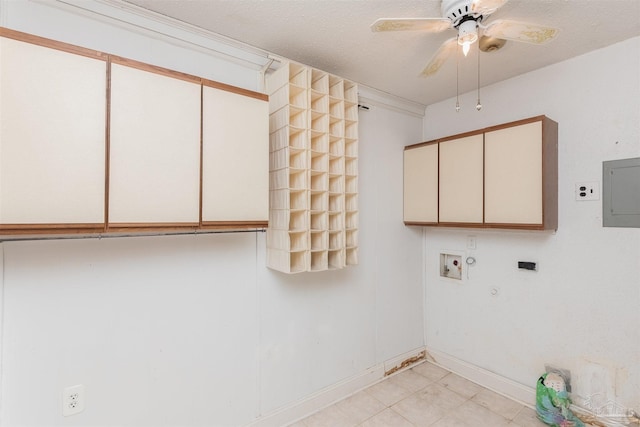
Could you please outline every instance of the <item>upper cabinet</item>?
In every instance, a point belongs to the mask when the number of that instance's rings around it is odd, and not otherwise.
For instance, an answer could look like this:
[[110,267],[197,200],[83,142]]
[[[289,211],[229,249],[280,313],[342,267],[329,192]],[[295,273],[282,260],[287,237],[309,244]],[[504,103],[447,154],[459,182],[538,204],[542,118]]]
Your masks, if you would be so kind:
[[186,224],[199,225],[200,133],[201,88],[199,83],[141,68],[113,63],[111,67],[109,194],[109,226],[120,226],[166,224]]
[[253,229],[267,227],[269,218],[269,106],[267,95],[231,86],[151,65],[7,29],[0,28],[0,234],[93,233],[157,230]]
[[[412,146],[405,147],[405,225],[429,225],[453,227],[474,227],[549,230],[557,229],[557,158],[558,124],[543,115],[523,120]],[[426,210],[417,212],[413,207],[423,204],[434,205],[433,190],[423,191],[432,187],[436,169],[439,190],[437,199],[438,217],[433,219],[433,207],[429,215]],[[427,158],[419,152],[426,146],[439,148],[438,164],[434,165],[433,156]],[[420,200],[426,194],[427,201]]]
[[482,195],[483,181],[483,139],[482,134],[478,134],[445,140],[439,143],[439,223],[466,224],[482,224],[483,218],[483,199]]
[[100,229],[104,225],[105,207],[105,156],[106,62],[100,55],[79,49],[76,54],[2,37],[0,44],[0,232],[13,230],[85,229],[89,230]]
[[269,104],[267,95],[252,93],[247,95],[236,93],[219,84],[205,81],[203,88],[203,109],[202,160],[203,164],[202,177],[202,220],[205,225],[225,224],[236,222],[250,222],[266,227],[269,214]]
[[[557,125],[549,119],[491,131],[485,132],[485,222],[497,226],[501,224],[519,224],[524,225],[543,224],[545,228],[557,229]],[[544,130],[549,134],[546,138],[542,135]]]
[[412,147],[404,150],[404,219],[406,223],[436,224],[438,220],[438,143],[432,143]]

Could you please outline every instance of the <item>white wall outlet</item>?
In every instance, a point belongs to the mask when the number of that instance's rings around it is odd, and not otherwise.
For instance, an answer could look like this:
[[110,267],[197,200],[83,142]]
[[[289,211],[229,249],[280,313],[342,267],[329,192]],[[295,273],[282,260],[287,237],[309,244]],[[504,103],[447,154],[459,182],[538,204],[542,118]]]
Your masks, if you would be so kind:
[[600,189],[599,182],[582,182],[575,184],[575,188],[576,200],[581,201],[585,201],[600,200]]
[[78,414],[84,410],[85,400],[85,389],[83,384],[73,386],[63,389],[62,404],[63,404],[62,411],[63,416],[68,416]]

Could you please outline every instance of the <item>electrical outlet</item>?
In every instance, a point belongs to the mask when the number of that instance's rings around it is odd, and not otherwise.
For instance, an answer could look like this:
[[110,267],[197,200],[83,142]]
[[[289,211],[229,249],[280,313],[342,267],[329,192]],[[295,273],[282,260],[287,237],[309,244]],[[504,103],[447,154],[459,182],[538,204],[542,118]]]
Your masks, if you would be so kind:
[[576,200],[580,201],[599,200],[600,198],[600,191],[599,182],[583,182],[581,183],[576,183],[575,188]]
[[84,410],[85,398],[85,390],[82,384],[68,387],[63,390],[62,402],[63,406],[62,411],[63,416],[68,416],[78,414]]

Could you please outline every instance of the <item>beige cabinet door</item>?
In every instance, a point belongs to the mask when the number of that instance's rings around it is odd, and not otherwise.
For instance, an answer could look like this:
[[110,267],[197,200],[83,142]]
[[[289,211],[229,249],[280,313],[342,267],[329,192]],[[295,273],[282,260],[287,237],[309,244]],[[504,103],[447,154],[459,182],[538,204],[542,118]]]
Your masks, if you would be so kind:
[[440,172],[439,177],[439,223],[465,223],[474,224],[483,222],[483,134],[478,134],[456,139],[440,142],[439,147]]
[[106,66],[105,61],[5,38],[0,38],[0,224],[104,224],[105,179],[105,152]]
[[543,217],[542,170],[542,121],[536,121],[531,123],[492,131],[485,134],[485,222],[495,224],[542,224]]
[[206,86],[203,86],[203,135],[202,222],[260,222],[266,225],[269,215],[269,105],[267,100]]
[[438,223],[438,144],[435,143],[414,148],[404,150],[404,223]]
[[201,86],[194,82],[114,63],[111,68],[111,119],[110,142],[109,209],[109,223],[113,225],[150,224],[199,224],[200,140]]

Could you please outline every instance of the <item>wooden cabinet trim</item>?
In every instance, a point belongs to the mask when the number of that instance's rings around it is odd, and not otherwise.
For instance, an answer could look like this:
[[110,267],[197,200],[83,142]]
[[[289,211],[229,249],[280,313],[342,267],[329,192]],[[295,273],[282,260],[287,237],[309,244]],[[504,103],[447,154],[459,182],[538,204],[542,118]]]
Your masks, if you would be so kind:
[[431,140],[433,141],[429,141],[411,145],[407,146],[404,147],[404,151],[406,151],[419,148],[430,145],[437,144],[440,142],[437,140]]
[[109,55],[103,52],[81,47],[63,42],[61,42],[46,38],[6,28],[0,26],[0,37],[2,37],[53,49],[79,55],[96,59],[106,61]]
[[538,115],[540,116],[536,116],[520,120],[498,125],[491,126],[483,129],[482,130],[483,133],[486,133],[507,128],[513,127],[535,122],[543,122],[550,119],[543,115]]
[[404,147],[404,150],[408,150],[421,147],[421,146],[440,143],[461,138],[489,132],[506,128],[518,126],[525,124],[539,121],[543,121],[543,127],[545,121],[550,122],[554,121],[543,115],[542,115],[532,117],[502,124],[491,126],[476,130],[461,133],[447,136],[407,146]]
[[196,76],[172,70],[157,66],[134,60],[113,55],[109,55],[110,61],[117,64],[165,76],[201,85],[202,79]]
[[249,90],[240,88],[230,85],[202,78],[201,81],[203,86],[205,86],[230,92],[253,98],[264,101],[269,101],[269,95]]
[[263,93],[257,92],[204,78],[131,59],[63,42],[18,31],[3,27],[0,27],[0,37],[8,38],[44,47],[106,61],[110,60],[115,63],[163,75],[204,85],[250,97],[266,101],[269,99],[268,95]]
[[227,229],[250,228],[266,228],[268,225],[268,221],[257,220],[255,221],[204,221],[202,224],[201,229]]
[[105,231],[105,224],[101,223],[59,223],[44,223],[40,224],[4,224],[0,225],[0,235],[23,235],[46,234],[72,234],[101,233]]

